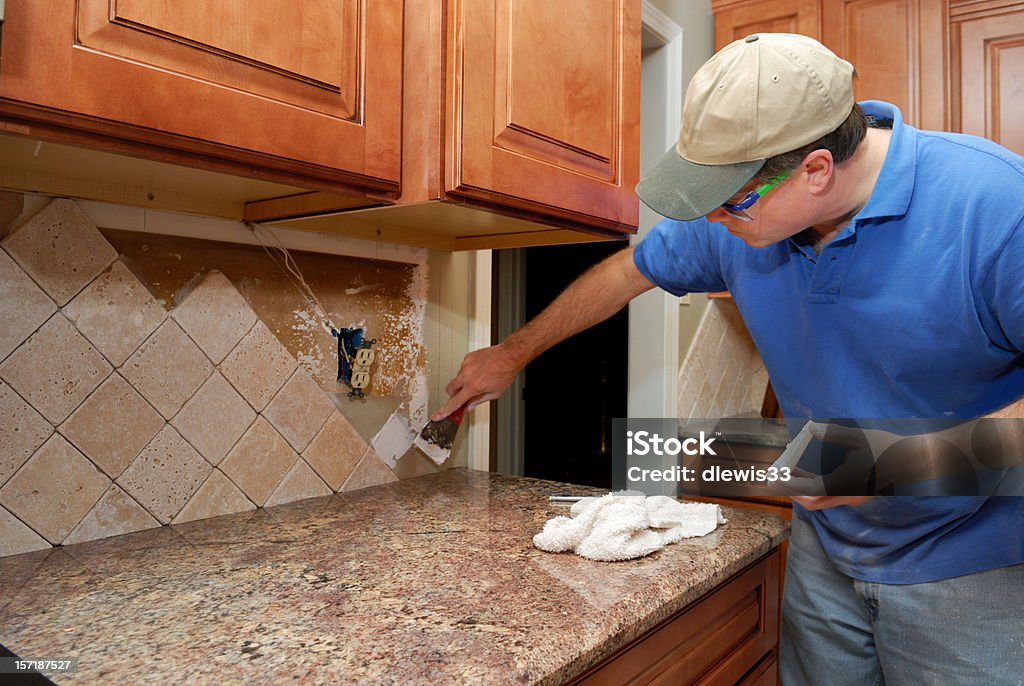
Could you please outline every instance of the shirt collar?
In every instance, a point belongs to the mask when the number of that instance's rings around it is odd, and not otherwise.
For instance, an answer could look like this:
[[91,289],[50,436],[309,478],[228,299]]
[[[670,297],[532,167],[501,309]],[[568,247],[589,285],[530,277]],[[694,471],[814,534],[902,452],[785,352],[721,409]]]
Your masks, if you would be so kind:
[[899,108],[889,103],[878,101],[865,101],[860,104],[866,115],[881,119],[892,119],[892,133],[885,159],[881,171],[866,205],[856,214],[852,223],[874,218],[903,216],[908,210],[915,183],[917,135],[914,128],[904,124]]

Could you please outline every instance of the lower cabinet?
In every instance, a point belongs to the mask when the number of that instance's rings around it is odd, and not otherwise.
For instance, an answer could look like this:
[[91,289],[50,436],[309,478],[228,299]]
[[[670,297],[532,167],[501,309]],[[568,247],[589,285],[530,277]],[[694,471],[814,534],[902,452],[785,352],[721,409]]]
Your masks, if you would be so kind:
[[683,609],[591,670],[570,683],[574,686],[616,686],[650,684],[681,686],[691,685],[711,686],[776,684],[780,599],[780,551],[776,550],[740,572],[699,600]]

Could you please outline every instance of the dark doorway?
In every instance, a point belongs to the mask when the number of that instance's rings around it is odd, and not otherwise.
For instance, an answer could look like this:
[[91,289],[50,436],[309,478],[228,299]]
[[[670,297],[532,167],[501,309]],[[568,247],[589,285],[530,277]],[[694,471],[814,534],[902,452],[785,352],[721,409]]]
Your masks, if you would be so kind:
[[[624,308],[610,319],[548,350],[526,367],[524,390],[524,472],[526,476],[610,488],[612,483],[611,431],[613,418],[627,416],[628,309]],[[525,314],[531,320],[579,275],[608,256],[626,247],[626,243],[618,241],[525,249]]]

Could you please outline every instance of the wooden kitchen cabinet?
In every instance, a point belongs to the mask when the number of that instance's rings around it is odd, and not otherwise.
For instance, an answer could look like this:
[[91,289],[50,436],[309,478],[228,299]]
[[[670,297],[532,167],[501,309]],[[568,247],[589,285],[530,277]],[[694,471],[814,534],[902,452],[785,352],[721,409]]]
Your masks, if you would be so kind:
[[[639,176],[640,0],[549,0],[545,2],[499,2],[495,0],[407,0],[405,4],[405,62],[402,191],[395,207],[340,215],[314,211],[287,224],[304,229],[344,232],[364,238],[414,243],[442,249],[509,247],[626,237],[637,228],[639,207],[634,188]],[[250,205],[248,217],[256,221],[280,218],[277,201]],[[303,198],[282,199],[301,203]]]
[[[501,2],[490,0],[198,0],[170,3],[143,0],[10,0],[6,3],[0,76],[0,187],[277,223],[296,228],[451,250],[625,238],[637,229],[639,204],[633,190],[639,175],[640,0],[564,0]],[[70,166],[57,159],[46,166],[17,138],[71,146],[275,183],[237,193],[231,201],[190,208],[188,200],[210,192],[201,179],[184,195],[180,188],[153,187],[149,176],[174,177],[173,168],[154,171],[142,164],[114,174],[110,157],[94,157]]]
[[779,633],[780,589],[779,577],[780,553],[775,550],[696,603],[680,611],[579,678],[570,682],[572,686],[614,686],[650,684],[721,686],[740,684],[775,684],[777,676],[777,648]]
[[758,31],[781,31],[802,33],[818,39],[858,68],[855,98],[885,100],[899,106],[907,122],[921,128],[969,133],[990,138],[1017,152],[1024,153],[1024,119],[1018,115],[1024,96],[1024,2],[1015,0],[714,0],[716,50],[730,41]]
[[953,2],[950,9],[951,31],[951,92],[953,96],[951,118],[953,129],[989,138],[1020,154],[1024,154],[1024,118],[1020,115],[1024,102],[1024,2]]
[[11,0],[6,3],[0,69],[0,114],[4,131],[125,152],[145,158],[170,161],[353,192],[357,205],[362,191],[397,191],[400,179],[402,4],[400,0],[195,0],[173,3],[138,0]]

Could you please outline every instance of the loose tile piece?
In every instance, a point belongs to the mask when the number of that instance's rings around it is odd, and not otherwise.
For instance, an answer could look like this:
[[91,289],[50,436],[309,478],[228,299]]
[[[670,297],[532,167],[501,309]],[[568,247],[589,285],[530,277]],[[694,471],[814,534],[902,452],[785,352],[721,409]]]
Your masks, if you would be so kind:
[[74,202],[64,199],[55,199],[3,240],[2,246],[59,306],[63,306],[116,259],[116,251],[77,206]]
[[336,409],[322,429],[301,455],[327,484],[334,491],[338,491],[367,449],[367,444],[353,427]]
[[217,465],[255,419],[256,414],[249,405],[216,370],[204,384],[173,419],[171,424],[213,465]]
[[262,411],[295,370],[298,363],[261,320],[257,322],[220,364],[220,370],[228,380],[257,411]]
[[4,251],[0,250],[0,362],[15,349],[56,311],[56,305],[38,286]]
[[62,314],[58,312],[0,365],[0,376],[48,420],[55,425],[63,421],[111,373],[111,367],[103,357],[71,324]]
[[106,491],[96,504],[64,541],[65,545],[130,533],[160,526],[159,522],[119,487],[115,484],[111,484],[110,488]]
[[206,479],[212,468],[172,426],[166,425],[156,437],[118,478],[117,483],[162,523],[167,524],[173,519]]
[[206,356],[173,320],[168,319],[157,330],[120,369],[122,375],[167,419],[171,419],[208,378],[213,368]]
[[255,505],[245,496],[240,489],[218,469],[214,469],[206,481],[173,520],[171,524],[175,524],[256,509]]
[[214,363],[220,363],[257,321],[257,316],[245,299],[222,273],[214,270],[209,273],[184,299],[170,314]]
[[0,491],[0,503],[54,545],[60,544],[89,511],[111,483],[94,465],[60,435],[54,434],[7,483]]
[[0,507],[0,557],[41,550],[51,548],[50,544],[3,507]]
[[76,326],[81,333],[115,366],[120,366],[166,318],[166,312],[134,274],[121,261],[116,261],[110,268],[91,283],[64,308],[64,313]]
[[262,413],[288,441],[296,451],[303,451],[335,409],[333,404],[305,370],[298,368]]
[[409,449],[413,444],[416,435],[412,430],[407,419],[403,413],[396,411],[381,428],[371,443],[376,454],[392,469],[396,466],[397,462]]
[[53,426],[47,421],[5,383],[0,380],[0,487],[22,466],[45,441],[53,431]]
[[266,507],[287,503],[309,498],[331,495],[332,491],[329,487],[313,470],[305,461],[300,458],[282,480],[278,487],[265,503]]
[[259,506],[263,506],[282,479],[298,458],[297,454],[267,420],[260,416],[252,425],[219,466],[224,472],[249,498]]
[[87,399],[72,414],[60,427],[60,432],[112,479],[116,479],[138,454],[156,435],[165,424],[163,417],[126,381],[115,372]]
[[352,491],[398,480],[393,471],[378,458],[371,447],[360,461],[350,476],[342,486],[342,491]]

